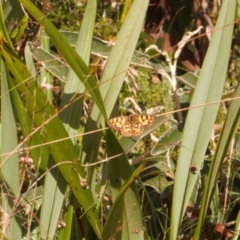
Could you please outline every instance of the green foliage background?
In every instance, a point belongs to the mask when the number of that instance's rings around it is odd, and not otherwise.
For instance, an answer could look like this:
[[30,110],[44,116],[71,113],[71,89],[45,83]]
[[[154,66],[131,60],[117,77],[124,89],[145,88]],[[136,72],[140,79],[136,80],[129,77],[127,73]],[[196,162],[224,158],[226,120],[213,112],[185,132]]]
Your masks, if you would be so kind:
[[[2,5],[0,14],[1,98],[1,239],[8,239],[163,239],[219,239],[220,235],[237,240],[239,229],[239,135],[238,131],[239,117],[238,55],[239,51],[238,44],[239,28],[236,20],[240,12],[236,1],[225,1],[219,8],[218,15],[211,18],[216,24],[200,71],[190,72],[182,65],[175,51],[161,52],[161,39],[154,41],[150,34],[141,31],[149,4],[147,0],[124,1],[116,5],[109,1],[90,0],[86,3],[69,1],[34,4],[25,0],[21,0],[22,9],[17,13],[11,2]],[[157,122],[146,128],[140,136],[124,137],[107,127],[108,118],[128,114],[154,114]],[[185,9],[175,19],[176,23],[166,22],[162,30],[183,39],[183,44],[194,51],[193,42],[185,37],[194,37],[198,32],[193,27],[194,17],[190,14],[193,8],[190,1],[184,1],[181,6],[177,3],[171,3],[172,9]],[[231,231],[226,228],[228,222],[234,222]],[[8,14],[9,6],[12,14]]]

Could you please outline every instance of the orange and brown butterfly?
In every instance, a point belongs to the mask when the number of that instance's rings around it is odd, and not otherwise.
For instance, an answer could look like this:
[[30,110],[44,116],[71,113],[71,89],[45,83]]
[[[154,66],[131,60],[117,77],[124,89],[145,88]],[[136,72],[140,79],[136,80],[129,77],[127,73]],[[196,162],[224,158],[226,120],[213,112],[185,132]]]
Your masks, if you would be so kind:
[[116,130],[119,130],[123,136],[127,137],[132,136],[136,136],[140,135],[143,131],[143,129],[145,126],[149,126],[153,124],[155,121],[156,117],[152,115],[131,115],[127,116],[121,116],[113,118],[108,120],[108,126]]

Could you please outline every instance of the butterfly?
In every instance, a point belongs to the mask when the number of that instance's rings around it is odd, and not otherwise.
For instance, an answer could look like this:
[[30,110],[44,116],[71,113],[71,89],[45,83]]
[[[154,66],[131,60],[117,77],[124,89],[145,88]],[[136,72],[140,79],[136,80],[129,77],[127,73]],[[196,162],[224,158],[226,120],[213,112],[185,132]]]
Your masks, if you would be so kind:
[[121,116],[113,118],[108,120],[108,126],[116,130],[120,130],[121,134],[126,137],[133,136],[137,136],[141,134],[143,132],[143,128],[146,126],[148,126],[152,125],[155,121],[155,116],[151,115],[131,115],[127,116]]

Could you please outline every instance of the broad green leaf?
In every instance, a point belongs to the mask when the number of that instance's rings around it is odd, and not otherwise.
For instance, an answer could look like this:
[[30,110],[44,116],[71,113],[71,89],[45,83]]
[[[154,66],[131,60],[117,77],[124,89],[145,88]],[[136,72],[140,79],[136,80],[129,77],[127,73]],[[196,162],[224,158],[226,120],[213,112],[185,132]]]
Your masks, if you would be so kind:
[[[51,53],[47,52],[41,47],[35,49],[34,44],[30,43],[29,44],[34,57],[38,62],[42,63],[47,70],[63,82],[65,81],[69,67],[61,61],[58,57],[51,54]],[[151,57],[150,55],[143,53],[139,51],[135,50],[133,56],[131,60],[131,65],[135,66],[149,69],[149,68],[153,70],[158,69],[164,70],[166,73],[169,72],[168,66],[163,62],[157,63],[150,61]],[[106,59],[109,57],[112,47],[107,45],[108,44],[99,39],[93,36],[91,50],[91,55]],[[59,31],[64,36],[71,46],[76,47],[76,42],[79,34],[73,32]],[[193,84],[193,74],[190,74],[190,81],[188,77],[182,76],[179,80],[189,85]],[[44,31],[41,37],[49,38]]]
[[182,132],[178,130],[178,126],[174,125],[173,127],[166,132],[160,137],[158,141],[152,149],[150,154],[154,156],[162,154],[175,147],[180,141],[182,137]]
[[34,58],[35,59],[43,65],[47,70],[49,72],[54,76],[60,80],[60,81],[65,82],[66,77],[69,69],[57,56],[53,55],[42,48],[43,47],[36,48],[31,44],[29,44],[31,50]]

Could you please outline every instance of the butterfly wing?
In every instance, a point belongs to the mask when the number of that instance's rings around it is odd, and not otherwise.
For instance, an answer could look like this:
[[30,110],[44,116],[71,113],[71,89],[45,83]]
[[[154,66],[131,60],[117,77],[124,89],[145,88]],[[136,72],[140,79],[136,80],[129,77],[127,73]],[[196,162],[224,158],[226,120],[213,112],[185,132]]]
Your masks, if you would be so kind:
[[137,122],[133,122],[132,125],[132,134],[133,136],[137,136],[141,135],[141,134],[143,131],[143,127],[141,123]]
[[121,130],[126,123],[127,121],[128,123],[128,116],[121,116],[119,117],[113,118],[108,120],[108,125],[112,128],[116,130]]
[[132,127],[131,120],[130,122],[129,120],[125,122],[125,125],[124,123],[121,129],[121,134],[126,137],[132,136]]
[[120,130],[121,134],[126,137],[132,136],[136,136],[140,135],[143,131],[143,127],[152,125],[155,121],[155,116],[151,115],[132,115],[128,116],[121,116],[108,120],[108,126],[116,130]]
[[141,123],[142,126],[149,126],[153,124],[155,122],[156,118],[155,116],[151,115],[140,115],[136,116],[138,118],[138,122]]

